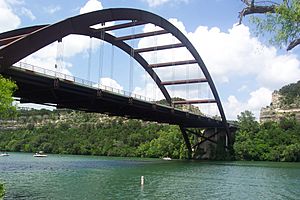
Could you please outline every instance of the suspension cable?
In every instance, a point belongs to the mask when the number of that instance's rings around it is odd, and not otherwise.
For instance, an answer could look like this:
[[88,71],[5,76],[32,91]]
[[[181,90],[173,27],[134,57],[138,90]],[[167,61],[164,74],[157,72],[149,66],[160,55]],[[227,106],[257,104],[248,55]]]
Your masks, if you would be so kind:
[[[172,81],[175,81],[175,69],[174,64],[175,54],[174,50],[175,51],[173,47],[174,45],[174,37],[172,37],[172,51],[171,49],[172,53]],[[172,98],[171,96],[171,101],[173,101],[176,96],[175,87],[175,85],[172,85],[171,88],[171,92]],[[175,107],[175,106],[172,102],[172,106]]]
[[[100,41],[99,56],[99,64],[98,75],[99,87],[100,89],[101,81],[101,77],[103,76],[102,72],[103,70],[103,66],[104,50],[104,38],[105,32],[103,29],[100,33]],[[102,24],[103,27],[106,24]]]
[[[157,63],[157,45],[158,41],[156,40],[158,40],[157,35],[155,35],[154,31],[153,33],[154,39],[155,45],[154,43],[155,48],[154,51],[155,49],[153,56],[154,56],[153,61],[154,59],[154,63]],[[156,85],[157,77],[156,73],[154,73],[154,78],[153,76],[154,80],[153,78],[154,81],[153,88],[153,96],[155,101],[156,99]],[[155,71],[154,68],[153,71]],[[156,25],[155,26],[156,28]]]
[[62,67],[63,63],[63,48],[64,50],[63,46],[62,39],[63,38],[59,39],[57,45],[56,58],[55,69],[59,70],[58,71],[62,70],[63,66]]
[[[209,99],[209,85],[207,82],[207,99]],[[207,115],[210,116],[209,110],[210,112],[209,108],[209,104],[205,105],[207,106]]]
[[87,80],[91,81],[90,80],[91,67],[92,53],[92,37],[90,37],[89,50],[88,55],[89,53],[88,58],[88,69]]
[[134,53],[135,41],[133,37],[134,34],[135,36],[135,26],[136,20],[133,20],[133,24],[134,24],[132,28],[131,29],[132,33],[131,34],[131,45],[130,60],[129,77],[129,92],[132,93],[133,87],[133,72],[134,74],[133,63]]
[[[201,83],[197,83],[197,87],[198,85],[197,89],[198,91],[197,90],[198,94],[199,95],[197,95],[199,100],[200,99],[201,99],[202,92],[201,91],[202,87],[201,89]],[[201,71],[197,66],[198,73],[198,77],[201,78]],[[202,111],[201,108],[200,110],[201,106],[199,106],[200,112],[202,112]]]
[[145,68],[144,73],[145,73],[144,76],[145,80],[144,83],[145,87],[144,85],[145,90],[144,93],[144,95],[147,99],[147,92],[148,78],[148,74]]
[[[114,70],[114,46],[112,43],[111,48],[111,67],[110,76],[111,80],[113,80]],[[112,83],[110,80],[110,85],[112,88]]]
[[[188,101],[190,97],[189,94],[190,84],[186,84],[186,98]],[[189,80],[189,71],[190,69],[189,68],[190,66],[188,61],[188,64],[186,66],[186,80]],[[186,105],[188,106],[188,110],[191,111],[191,104],[188,104],[190,105]]]

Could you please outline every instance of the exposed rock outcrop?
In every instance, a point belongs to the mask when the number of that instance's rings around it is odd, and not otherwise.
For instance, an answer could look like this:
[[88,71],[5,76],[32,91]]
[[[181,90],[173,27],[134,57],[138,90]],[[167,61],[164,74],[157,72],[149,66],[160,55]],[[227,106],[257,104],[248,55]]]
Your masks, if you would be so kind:
[[278,121],[282,118],[285,117],[289,117],[293,116],[298,120],[296,121],[300,121],[300,107],[297,102],[293,103],[288,105],[283,104],[282,101],[285,97],[282,95],[281,95],[279,91],[274,91],[272,94],[272,100],[271,105],[261,109],[260,114],[260,122],[273,121]]

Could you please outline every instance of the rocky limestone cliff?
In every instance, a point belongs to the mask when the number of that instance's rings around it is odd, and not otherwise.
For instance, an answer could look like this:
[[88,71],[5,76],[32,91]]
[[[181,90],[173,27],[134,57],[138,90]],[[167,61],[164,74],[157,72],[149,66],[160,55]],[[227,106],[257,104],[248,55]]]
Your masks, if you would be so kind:
[[285,97],[284,96],[280,94],[280,92],[275,90],[272,94],[272,101],[270,105],[261,109],[260,114],[260,122],[262,123],[268,121],[278,121],[282,118],[284,117],[288,117],[295,116],[295,117],[299,122],[300,120],[300,107],[296,100],[294,101],[296,102],[288,105],[283,104],[282,101]]

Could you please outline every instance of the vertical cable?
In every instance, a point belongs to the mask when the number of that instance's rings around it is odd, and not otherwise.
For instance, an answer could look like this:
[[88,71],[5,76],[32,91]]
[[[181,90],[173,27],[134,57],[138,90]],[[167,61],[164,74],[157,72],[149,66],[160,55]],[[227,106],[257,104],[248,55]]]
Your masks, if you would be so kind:
[[[175,71],[174,62],[175,56],[174,56],[175,54],[174,49],[173,47],[172,50],[171,49],[172,53],[172,81],[175,81]],[[176,96],[175,89],[175,85],[172,85],[171,88],[171,95],[172,93],[171,101],[173,101]],[[174,37],[172,37],[172,48],[174,43]]]
[[131,46],[130,59],[129,76],[129,92],[132,93],[133,89],[133,76],[134,70],[133,65],[134,51],[135,45],[135,41],[133,37],[133,36],[135,33],[135,26],[136,20],[133,20],[134,25],[133,26],[131,29]]
[[87,80],[91,81],[90,80],[91,66],[92,52],[92,37],[90,37],[89,50],[88,55],[89,53],[88,58],[88,69]]
[[147,82],[148,76],[148,72],[147,74],[146,68],[144,72],[145,72],[144,78],[145,78],[144,84],[145,86],[144,85],[145,91],[144,90],[144,95],[147,99],[147,88],[148,80]]
[[[198,88],[197,86],[198,99],[202,99],[201,96],[202,92],[201,91],[201,83],[197,83]],[[198,71],[198,77],[201,78],[202,76],[201,77],[201,72],[200,68],[197,67]],[[198,106],[201,113],[202,113],[202,109],[201,108],[203,107],[199,106]]]
[[[209,99],[209,85],[207,82],[207,99]],[[207,108],[207,114],[209,117],[210,112],[209,114],[209,104],[206,104]]]
[[56,59],[55,68],[57,71],[61,71],[63,66],[62,67],[63,61],[63,46],[62,39],[59,39],[57,44]]
[[[114,68],[114,45],[111,45],[111,65],[110,76],[111,80],[113,80]],[[112,82],[110,82],[110,86],[112,86]]]
[[[186,84],[186,100],[189,100],[189,94],[190,84]],[[186,80],[189,80],[189,66],[190,68],[189,64],[189,62],[186,66]],[[189,111],[191,111],[191,104],[190,104],[188,105],[187,106]]]
[[100,33],[100,41],[99,56],[99,64],[98,75],[99,87],[100,89],[101,82],[101,78],[103,75],[103,66],[104,50],[104,38],[105,32],[103,29]]
[[[157,59],[158,61],[157,56],[157,45],[158,41],[156,40],[158,40],[157,35],[156,36],[154,32],[153,34],[154,38],[155,45],[154,43],[155,47],[155,50],[153,56],[154,54],[154,59],[153,59],[155,64],[157,64]],[[154,83],[153,86],[153,95],[155,101],[156,99],[156,87],[157,87],[156,85],[157,77],[155,70],[154,68],[153,70],[155,73],[153,74],[154,78],[153,76]]]

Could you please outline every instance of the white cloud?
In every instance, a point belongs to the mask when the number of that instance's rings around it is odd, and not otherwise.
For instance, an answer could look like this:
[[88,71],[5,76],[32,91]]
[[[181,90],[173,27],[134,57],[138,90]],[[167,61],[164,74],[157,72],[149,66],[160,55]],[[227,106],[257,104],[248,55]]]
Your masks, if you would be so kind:
[[3,0],[12,5],[21,5],[25,4],[25,1],[23,0]]
[[245,90],[249,87],[247,85],[243,85],[237,90],[240,92],[246,91]]
[[[291,54],[283,55],[279,55],[277,51],[274,47],[268,47],[263,44],[256,38],[250,35],[249,28],[243,25],[238,26],[234,26],[226,32],[222,32],[219,28],[215,27],[210,29],[208,27],[200,26],[193,32],[187,32],[183,23],[175,19],[168,20],[182,31],[187,36],[198,51],[205,63],[210,73],[217,82],[228,82],[232,79],[237,77],[254,76],[260,85],[265,85],[273,89],[281,86],[289,82],[297,81],[300,76],[300,62],[296,55]],[[147,61],[151,63],[156,62],[164,62],[172,60],[185,60],[191,58],[191,54],[182,48],[181,49],[160,51],[158,55],[154,53],[145,53],[144,55]],[[163,35],[161,36],[156,36],[156,39],[150,38],[144,38],[139,41],[139,48],[142,47],[176,43],[176,40],[170,35]],[[157,27],[147,25],[144,30],[145,32],[156,29]],[[162,74],[167,76],[166,70],[171,70],[164,68]],[[191,70],[191,74],[196,71]],[[179,74],[184,74],[182,70]]]
[[[88,13],[91,12],[99,10],[102,10],[103,8],[102,3],[100,1],[96,0],[90,0],[81,8],[80,9],[80,14]],[[114,25],[114,22],[107,22],[103,27],[101,24],[97,24],[90,27],[97,29],[101,29],[100,28]],[[112,32],[108,32],[111,33],[112,35]]]
[[20,12],[21,12],[22,15],[26,16],[32,20],[35,20],[36,18],[31,11],[31,10],[28,9],[24,7],[22,7]]
[[50,14],[53,14],[61,10],[61,7],[57,5],[58,6],[52,6],[46,7],[45,6],[44,11]]
[[63,37],[63,41],[64,49],[63,56],[68,58],[72,57],[81,53],[87,53],[90,47],[90,45],[92,45],[92,49],[94,50],[99,47],[100,43],[98,39],[87,37],[89,36],[74,35],[70,35],[64,38]]
[[268,47],[263,44],[256,38],[250,35],[249,28],[243,25],[239,26],[235,26],[231,29],[229,29],[228,33],[222,32],[217,28],[208,29],[207,27],[198,27],[194,33],[188,34],[189,37],[199,52],[206,64],[210,72],[215,78],[215,80],[229,80],[238,77],[245,77],[251,75],[255,77],[260,85],[267,86],[273,89],[281,86],[286,83],[296,81],[300,76],[300,63],[296,56],[292,54],[280,56],[274,47]]
[[11,8],[10,4],[13,3],[11,1],[9,5],[9,1],[4,0],[0,0],[0,32],[8,31],[17,28],[21,23],[21,21],[19,17],[15,14]]
[[250,97],[247,101],[243,102],[239,101],[236,97],[232,95],[228,97],[227,101],[223,103],[225,112],[228,119],[236,119],[237,115],[246,110],[248,110],[252,111],[257,119],[258,119],[260,110],[261,108],[266,106],[270,104],[271,102],[272,95],[272,91],[267,88],[263,87],[260,88],[250,93]]
[[100,84],[102,84],[102,85],[111,87],[115,89],[122,90],[124,89],[117,81],[107,77],[102,78],[100,80]]
[[100,1],[94,0],[89,0],[80,10],[80,14],[82,14],[94,11],[103,9],[102,3]]
[[21,60],[21,62],[33,65],[34,66],[62,73],[68,75],[72,75],[72,74],[69,70],[69,68],[73,65],[70,63],[68,63],[60,60],[58,64],[57,61],[57,47],[58,43],[56,42],[47,46],[32,54]]
[[[22,60],[22,62],[30,63],[30,64],[51,70],[60,72],[68,75],[72,75],[70,69],[72,66],[72,64],[64,61],[57,63],[57,56],[61,57],[65,59],[71,58],[80,54],[82,54],[81,56],[87,55],[91,44],[93,50],[97,49],[100,45],[99,40],[94,38],[90,39],[90,37],[78,35],[67,35],[62,41],[61,47],[62,49],[60,53],[62,55],[57,55],[58,46],[57,48],[57,42],[51,44],[43,48]],[[92,9],[98,10],[103,8],[100,1],[94,0],[89,0],[83,7],[79,12],[82,13],[92,11]],[[54,66],[58,65],[58,67]]]
[[186,3],[189,1],[187,0],[171,0],[173,1],[169,0],[142,0],[148,3],[148,6],[153,7],[157,7],[167,3],[179,3],[183,2]]
[[139,87],[135,87],[133,91],[134,94],[140,95],[144,97],[146,97],[152,100],[159,100],[164,99],[164,97],[160,90],[158,89],[157,85],[152,82],[148,81],[143,88]]
[[[300,63],[299,59],[296,55],[291,53],[282,55],[273,47],[269,47],[263,44],[255,37],[251,36],[249,28],[244,25],[234,26],[226,32],[222,32],[218,27],[209,28],[204,26],[200,26],[193,32],[188,32],[183,23],[176,19],[169,19],[171,23],[180,29],[182,33],[186,35],[198,51],[206,65],[212,77],[217,84],[227,83],[228,87],[232,84],[237,84],[241,80],[247,80],[247,82],[251,82],[251,86],[243,84],[235,91],[231,93],[237,92],[241,95],[251,89],[254,90],[250,95],[248,100],[241,102],[233,95],[228,98],[225,108],[228,112],[229,118],[236,118],[237,114],[246,109],[250,109],[257,117],[261,106],[270,104],[271,90],[277,89],[283,85],[289,83],[299,80],[300,74]],[[162,81],[187,78],[204,77],[197,66],[190,65],[189,71],[186,66],[170,67],[155,69]],[[174,60],[186,60],[191,58],[191,54],[182,48],[166,50],[157,53],[143,53],[144,58],[150,63],[168,62]],[[138,47],[140,48],[159,45],[177,43],[178,41],[169,34],[159,36],[144,38],[139,41]],[[147,32],[160,29],[157,26],[146,25],[143,32]],[[190,98],[196,98],[196,89],[190,89]],[[185,90],[183,89],[175,88],[176,92],[182,95]],[[253,88],[254,85],[257,89]]]
[[296,82],[300,79],[300,62],[295,55],[291,54],[287,54],[285,55],[276,56],[269,58],[271,59],[266,59],[265,64],[265,65],[260,72],[258,72],[257,76],[257,80],[264,85],[274,88],[278,88],[284,85],[289,83]]

